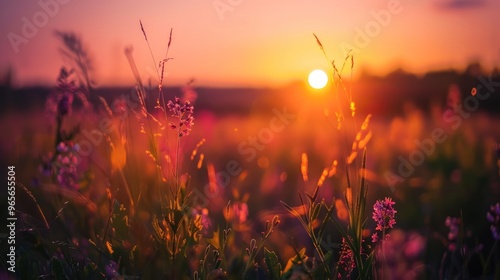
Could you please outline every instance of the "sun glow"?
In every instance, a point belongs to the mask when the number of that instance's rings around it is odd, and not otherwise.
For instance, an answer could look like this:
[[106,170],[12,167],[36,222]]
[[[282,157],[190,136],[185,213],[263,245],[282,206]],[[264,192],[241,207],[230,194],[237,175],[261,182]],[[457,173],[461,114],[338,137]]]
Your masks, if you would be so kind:
[[316,69],[311,72],[308,77],[308,82],[311,87],[315,89],[321,89],[325,87],[327,85],[328,81],[328,77],[324,70]]

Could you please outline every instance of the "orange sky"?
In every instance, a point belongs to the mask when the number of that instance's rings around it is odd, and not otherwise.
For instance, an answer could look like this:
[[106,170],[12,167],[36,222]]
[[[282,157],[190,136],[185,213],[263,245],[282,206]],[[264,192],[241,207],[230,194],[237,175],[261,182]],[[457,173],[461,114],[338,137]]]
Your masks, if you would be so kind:
[[[280,86],[295,80],[304,80],[313,68],[327,68],[327,64],[312,35],[317,33],[330,57],[340,62],[344,55],[343,49],[355,48],[356,74],[367,68],[372,73],[382,75],[399,66],[419,74],[425,71],[453,67],[462,68],[472,61],[480,61],[487,69],[500,64],[500,25],[495,18],[500,12],[500,0],[398,0],[380,1],[316,0],[312,1],[296,0],[253,1],[247,0],[134,1],[60,0],[18,1],[2,1],[0,13],[0,33],[4,39],[0,41],[0,75],[10,66],[15,70],[15,85],[24,85],[53,82],[63,61],[58,51],[58,42],[53,34],[54,30],[74,31],[82,37],[94,61],[95,69],[94,78],[99,85],[133,85],[132,75],[122,49],[133,45],[137,65],[144,80],[148,79],[155,67],[139,26],[139,18],[143,22],[156,60],[163,59],[171,27],[174,31],[170,55],[175,58],[167,64],[167,85],[178,85],[195,77],[197,85],[222,86]],[[38,29],[32,34],[24,32],[27,21]],[[44,3],[50,9],[43,9]]]

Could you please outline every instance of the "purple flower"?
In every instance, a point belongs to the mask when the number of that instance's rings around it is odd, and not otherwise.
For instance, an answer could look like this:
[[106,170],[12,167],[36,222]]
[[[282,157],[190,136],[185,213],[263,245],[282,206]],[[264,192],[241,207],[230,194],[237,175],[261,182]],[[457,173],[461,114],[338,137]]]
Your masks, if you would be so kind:
[[[386,229],[393,228],[393,225],[396,224],[395,215],[398,212],[392,207],[395,203],[391,198],[387,197],[383,200],[377,200],[373,207],[373,214],[372,218],[373,218],[377,225],[375,230],[380,232],[384,235]],[[377,242],[379,239],[378,233],[376,231],[372,236],[372,242]],[[384,239],[387,236],[383,236]]]
[[79,145],[75,145],[71,142],[60,142],[57,147],[57,155],[52,165],[54,169],[57,181],[61,186],[69,188],[78,188],[78,184],[79,176],[78,172],[77,167],[79,160],[77,156],[78,146]]
[[495,240],[500,240],[500,203],[496,203],[495,205],[490,206],[490,210],[487,213],[487,219],[491,224],[490,228],[492,235]]
[[453,217],[447,217],[445,221],[445,226],[449,228],[449,232],[447,237],[450,242],[448,246],[448,250],[451,251],[455,251],[457,247],[456,242],[459,233],[459,229],[461,221],[459,218]]
[[179,138],[188,135],[191,130],[194,123],[194,118],[192,115],[194,111],[194,108],[189,101],[186,101],[182,104],[179,98],[175,97],[174,101],[168,100],[167,107],[171,112],[173,117],[177,119],[177,123],[171,122],[170,121],[169,125],[171,129],[178,129],[179,133]]
[[459,231],[460,219],[455,217],[447,217],[445,221],[445,225],[450,229],[450,232],[448,234],[448,238],[450,241],[455,240],[458,236]]
[[356,266],[353,253],[346,241],[343,237],[342,240],[339,260],[338,263],[339,271],[338,276],[337,274],[338,279],[344,279],[341,274],[343,274],[348,278],[346,279],[350,279],[350,275],[351,275]]

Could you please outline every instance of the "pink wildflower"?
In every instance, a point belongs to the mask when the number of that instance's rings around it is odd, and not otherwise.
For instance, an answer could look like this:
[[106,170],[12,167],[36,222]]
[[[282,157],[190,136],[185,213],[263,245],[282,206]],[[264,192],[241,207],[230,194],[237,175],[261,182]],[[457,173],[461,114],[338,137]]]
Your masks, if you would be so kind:
[[[398,212],[392,206],[396,203],[390,198],[387,197],[383,200],[377,200],[373,207],[373,215],[372,217],[377,224],[376,229],[374,230],[382,232],[382,234],[385,234],[385,230],[393,227],[396,223],[395,218],[395,214]],[[377,242],[379,239],[378,233],[376,231],[372,236],[372,242]],[[383,236],[384,239],[387,236]]]
[[191,129],[194,124],[194,118],[192,115],[194,111],[194,108],[189,101],[185,101],[183,105],[179,98],[175,96],[174,102],[168,100],[167,107],[173,115],[171,116],[175,118],[179,121],[176,123],[170,122],[169,126],[172,129],[178,129],[179,133],[179,138],[188,135]]

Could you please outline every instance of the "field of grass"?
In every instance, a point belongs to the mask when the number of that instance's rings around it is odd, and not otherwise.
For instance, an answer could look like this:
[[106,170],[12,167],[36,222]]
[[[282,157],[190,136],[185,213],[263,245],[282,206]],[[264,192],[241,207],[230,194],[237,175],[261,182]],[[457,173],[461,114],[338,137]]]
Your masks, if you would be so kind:
[[[36,104],[28,110],[9,110],[1,115],[0,122],[3,132],[0,138],[3,165],[15,173],[16,258],[14,274],[8,274],[9,257],[2,253],[2,277],[16,276],[20,279],[440,279],[498,279],[500,275],[500,251],[498,244],[500,229],[500,120],[496,115],[471,106],[470,102],[482,105],[486,88],[449,88],[447,99],[423,109],[410,99],[399,109],[392,108],[391,100],[364,99],[362,94],[351,95],[351,85],[341,79],[335,67],[332,78],[337,85],[319,94],[302,87],[280,95],[255,97],[241,96],[241,111],[224,108],[215,111],[202,102],[218,103],[217,96],[204,96],[191,84],[176,92],[161,87],[145,88],[138,79],[136,89],[117,95],[98,94],[87,81],[79,82],[75,73],[61,71],[57,86],[46,98],[43,104]],[[371,107],[383,112],[385,107],[396,114],[381,115],[365,110]],[[8,209],[8,201],[2,198],[1,209]],[[7,243],[0,243],[1,251],[8,252]]]

